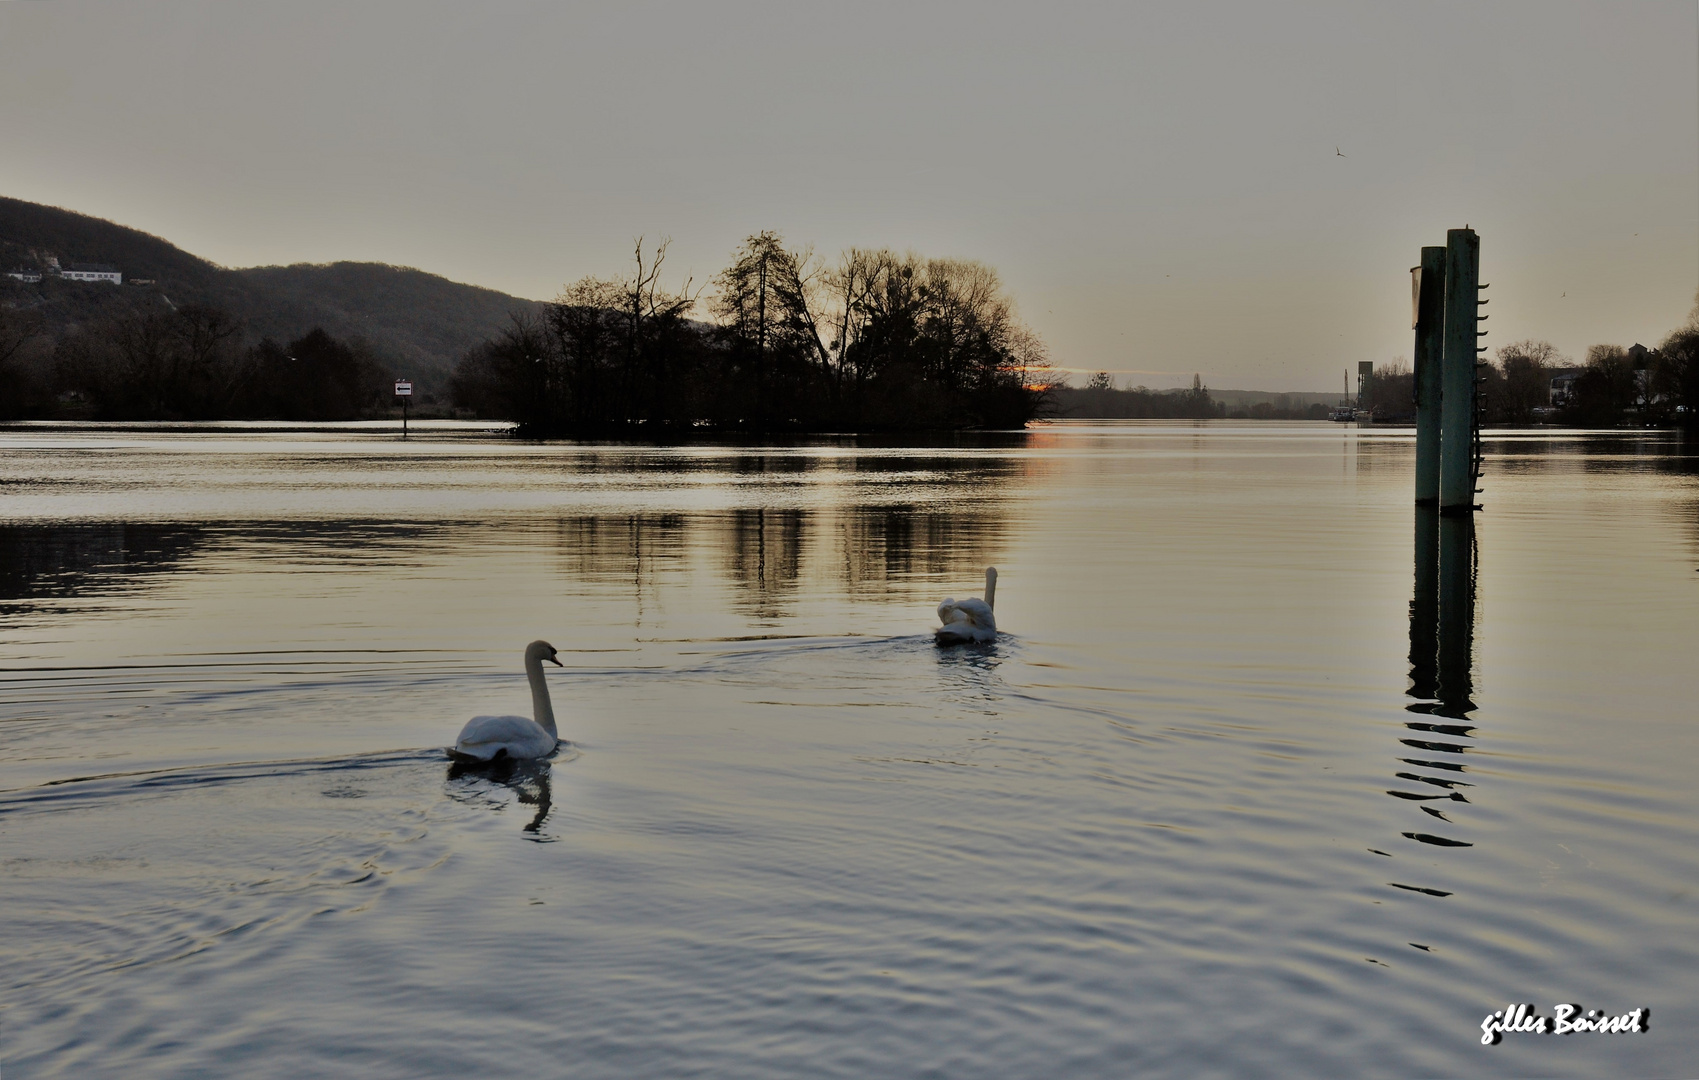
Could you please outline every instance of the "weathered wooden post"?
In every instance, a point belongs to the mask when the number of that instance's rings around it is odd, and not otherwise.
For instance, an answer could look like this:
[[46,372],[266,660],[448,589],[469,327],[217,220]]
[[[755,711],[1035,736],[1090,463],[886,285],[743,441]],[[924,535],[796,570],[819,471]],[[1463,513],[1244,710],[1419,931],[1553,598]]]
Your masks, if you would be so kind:
[[1440,497],[1442,368],[1445,291],[1446,248],[1434,246],[1421,248],[1421,266],[1413,268],[1414,380],[1417,411],[1415,500],[1418,505],[1437,505]]
[[1445,293],[1443,334],[1439,503],[1442,514],[1469,514],[1474,508],[1475,481],[1472,430],[1475,407],[1478,308],[1479,236],[1468,228],[1448,230],[1445,269]]

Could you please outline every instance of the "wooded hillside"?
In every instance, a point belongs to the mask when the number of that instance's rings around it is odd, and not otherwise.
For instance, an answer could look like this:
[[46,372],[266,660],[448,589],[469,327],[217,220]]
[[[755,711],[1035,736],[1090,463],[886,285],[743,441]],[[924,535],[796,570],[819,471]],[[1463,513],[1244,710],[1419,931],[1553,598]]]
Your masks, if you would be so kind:
[[542,309],[537,303],[413,269],[373,263],[342,263],[226,269],[179,249],[164,239],[104,220],[58,208],[0,197],[0,272],[43,267],[49,255],[62,263],[105,263],[123,272],[125,284],[77,283],[48,277],[34,285],[0,277],[0,304],[26,317],[49,344],[105,323],[188,305],[216,308],[236,319],[246,342],[297,340],[317,327],[342,340],[359,341],[389,367],[416,380],[422,395],[442,390],[452,365],[469,349],[491,337],[509,322],[509,313],[534,314]]

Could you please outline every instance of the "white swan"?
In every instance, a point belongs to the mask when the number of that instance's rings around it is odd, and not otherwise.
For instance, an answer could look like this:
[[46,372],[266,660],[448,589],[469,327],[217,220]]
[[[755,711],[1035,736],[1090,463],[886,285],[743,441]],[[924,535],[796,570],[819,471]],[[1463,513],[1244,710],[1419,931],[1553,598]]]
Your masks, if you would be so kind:
[[996,639],[997,629],[993,613],[997,572],[996,567],[987,567],[984,599],[969,598],[958,601],[949,597],[938,606],[937,613],[942,625],[934,632],[938,644],[954,644],[966,642],[988,642]]
[[554,647],[545,641],[537,640],[526,646],[524,664],[533,700],[534,720],[515,715],[475,716],[461,730],[452,752],[456,755],[481,761],[490,761],[505,757],[515,759],[534,759],[546,756],[555,750],[559,742],[555,721],[542,667],[543,659],[562,667]]

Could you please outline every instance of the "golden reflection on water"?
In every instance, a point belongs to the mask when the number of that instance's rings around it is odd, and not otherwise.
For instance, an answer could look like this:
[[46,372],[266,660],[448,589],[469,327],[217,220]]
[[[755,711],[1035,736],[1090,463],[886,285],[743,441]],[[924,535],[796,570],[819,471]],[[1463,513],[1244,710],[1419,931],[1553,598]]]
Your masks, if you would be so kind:
[[[93,1060],[138,1075],[206,1074],[234,1051],[261,1077],[334,1072],[353,1061],[392,1061],[412,1075],[1046,1075],[1064,1064],[1069,1075],[1660,1075],[1691,1059],[1698,802],[1691,789],[1699,502],[1690,453],[1663,434],[1490,433],[1486,509],[1471,522],[1411,510],[1408,435],[1318,424],[1106,424],[947,441],[807,439],[766,446],[529,445],[439,434],[398,446],[373,433],[0,432],[0,620],[12,652],[0,671],[0,958],[8,1075],[73,1071]],[[568,663],[549,683],[574,757],[466,771],[440,751],[469,714],[526,708],[518,649],[547,635]],[[1567,998],[1658,1011],[1656,1035],[1604,1044],[1505,1043],[1483,1058],[1478,1017],[1507,1002]],[[987,563],[1002,569],[995,646],[939,651],[927,636],[937,600],[977,589]]]

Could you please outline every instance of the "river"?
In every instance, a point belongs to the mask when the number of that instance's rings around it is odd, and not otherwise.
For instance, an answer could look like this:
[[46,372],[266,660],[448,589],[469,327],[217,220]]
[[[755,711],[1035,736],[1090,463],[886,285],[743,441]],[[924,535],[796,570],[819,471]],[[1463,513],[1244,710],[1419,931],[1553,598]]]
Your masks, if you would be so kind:
[[[1699,458],[1671,433],[1487,432],[1483,508],[1472,524],[1420,518],[1410,504],[1413,445],[1408,430],[1228,422],[1062,423],[955,439],[841,438],[670,446],[513,442],[476,425],[350,426],[0,426],[0,1066],[8,1077],[819,1077],[1668,1076],[1699,1070],[1699,787],[1690,779],[1699,756]],[[442,750],[473,713],[530,712],[520,653],[536,637],[553,642],[566,666],[547,675],[567,747],[540,767],[455,769]],[[1651,1013],[1649,1032],[1558,1036],[1513,1032],[1483,1046],[1481,1021],[1512,1003]],[[999,567],[996,644],[940,649],[929,635],[940,599],[979,593],[987,564]]]

